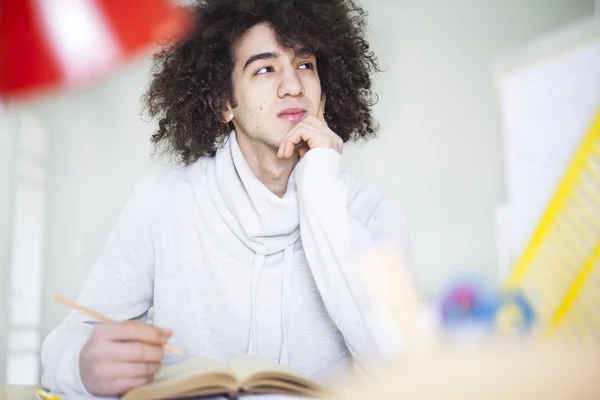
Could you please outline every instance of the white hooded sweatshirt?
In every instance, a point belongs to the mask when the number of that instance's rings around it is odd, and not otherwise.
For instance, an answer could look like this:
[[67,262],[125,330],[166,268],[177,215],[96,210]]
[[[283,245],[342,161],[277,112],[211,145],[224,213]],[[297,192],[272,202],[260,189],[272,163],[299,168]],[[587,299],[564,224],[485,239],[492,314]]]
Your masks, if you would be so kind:
[[[188,167],[172,168],[148,176],[137,185],[81,291],[77,302],[116,320],[143,319],[152,306],[154,325],[174,330],[170,343],[182,349],[186,356],[165,355],[163,364],[172,364],[190,357],[208,357],[224,363],[238,354],[254,354],[286,365],[310,377],[323,379],[353,361],[357,362],[377,352],[374,336],[369,327],[365,301],[352,261],[358,252],[380,242],[393,243],[405,257],[410,258],[408,229],[405,214],[393,198],[341,171],[341,155],[331,148],[310,149],[292,172],[285,195],[279,198],[255,177],[240,150],[234,131],[214,157],[204,157]],[[42,349],[43,385],[56,392],[87,394],[79,373],[79,354],[96,322],[78,312],[72,312],[45,340]]]

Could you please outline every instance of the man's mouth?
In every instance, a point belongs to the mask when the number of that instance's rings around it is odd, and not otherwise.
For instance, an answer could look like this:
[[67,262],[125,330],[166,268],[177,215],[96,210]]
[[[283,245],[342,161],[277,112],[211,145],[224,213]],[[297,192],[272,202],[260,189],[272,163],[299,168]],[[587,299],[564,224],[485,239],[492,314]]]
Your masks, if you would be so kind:
[[278,114],[278,117],[289,121],[295,123],[301,121],[306,115],[306,110],[301,108],[290,108],[285,110]]

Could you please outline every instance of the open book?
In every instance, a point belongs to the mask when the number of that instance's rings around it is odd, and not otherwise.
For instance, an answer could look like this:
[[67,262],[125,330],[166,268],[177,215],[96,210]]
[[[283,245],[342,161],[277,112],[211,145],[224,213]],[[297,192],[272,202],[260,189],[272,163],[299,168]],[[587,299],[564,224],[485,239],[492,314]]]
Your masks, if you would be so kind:
[[233,396],[246,394],[271,393],[284,394],[316,398],[320,398],[332,392],[329,388],[301,376],[291,370],[271,361],[247,355],[243,355],[234,358],[225,367],[210,359],[192,359],[164,368],[156,374],[153,382],[131,390],[123,396],[121,400],[154,400],[188,398],[221,395]]

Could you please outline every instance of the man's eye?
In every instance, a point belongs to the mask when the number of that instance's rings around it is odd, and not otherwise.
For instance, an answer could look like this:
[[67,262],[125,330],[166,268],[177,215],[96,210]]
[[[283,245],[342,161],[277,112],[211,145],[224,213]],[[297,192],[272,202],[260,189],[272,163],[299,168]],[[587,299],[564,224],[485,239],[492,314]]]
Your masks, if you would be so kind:
[[255,73],[255,75],[259,75],[274,71],[272,67],[264,67],[260,69]]
[[309,62],[304,63],[300,64],[298,68],[301,69],[310,69],[310,70],[314,69],[314,67],[313,63]]

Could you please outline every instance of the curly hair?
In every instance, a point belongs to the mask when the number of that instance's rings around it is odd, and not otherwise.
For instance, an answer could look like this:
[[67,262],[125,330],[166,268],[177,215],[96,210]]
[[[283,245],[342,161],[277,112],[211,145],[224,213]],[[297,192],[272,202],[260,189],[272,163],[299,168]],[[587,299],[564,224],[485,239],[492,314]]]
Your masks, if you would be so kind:
[[287,48],[307,50],[316,57],[322,90],[327,97],[325,118],[331,130],[345,141],[375,136],[378,127],[371,114],[371,109],[378,99],[372,92],[371,72],[380,72],[377,60],[366,39],[366,12],[353,0],[196,0],[190,9],[193,20],[192,28],[184,38],[166,47],[154,56],[153,76],[143,101],[150,116],[158,120],[158,129],[152,136],[152,143],[184,165],[191,164],[201,157],[214,155],[218,145],[230,131],[231,127],[221,119],[228,102],[233,103],[232,73],[235,61],[232,47],[252,26],[266,22],[274,31],[280,44]]

